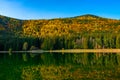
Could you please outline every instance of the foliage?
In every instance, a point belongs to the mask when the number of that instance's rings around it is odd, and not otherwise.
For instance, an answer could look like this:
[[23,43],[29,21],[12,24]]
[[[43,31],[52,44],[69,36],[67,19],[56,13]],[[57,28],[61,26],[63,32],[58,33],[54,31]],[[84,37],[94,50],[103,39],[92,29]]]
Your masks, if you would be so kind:
[[118,20],[104,18],[93,15],[89,15],[90,14],[86,15],[69,18],[61,18],[45,20],[21,20],[7,17],[3,16],[0,16],[0,50],[7,50],[10,48],[12,48],[14,50],[23,50],[22,45],[23,44],[26,42],[28,42],[28,47],[26,50],[30,49],[30,47],[34,45],[35,46],[41,49],[48,49],[46,50],[55,49],[63,49],[61,48],[68,49],[77,48],[84,49],[91,48],[89,49],[100,48],[119,48],[120,43],[119,41],[120,25],[120,21]]
[[25,50],[25,52],[28,48],[28,43],[26,41],[23,45],[23,50]]

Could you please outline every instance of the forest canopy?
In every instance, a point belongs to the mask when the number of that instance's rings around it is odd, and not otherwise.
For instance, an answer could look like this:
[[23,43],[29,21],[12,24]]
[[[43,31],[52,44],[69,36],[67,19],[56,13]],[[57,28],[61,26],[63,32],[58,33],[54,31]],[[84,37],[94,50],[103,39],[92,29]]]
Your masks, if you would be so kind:
[[0,16],[0,50],[9,50],[10,48],[13,50],[22,50],[24,44],[28,44],[28,48],[25,49],[29,50],[33,46],[39,49],[44,49],[48,50],[57,49],[73,49],[77,48],[84,49],[107,48],[120,48],[120,20],[104,18],[97,16],[89,14],[85,15],[79,16],[74,17],[66,18],[47,19],[33,20],[21,20],[8,17],[4,16]]

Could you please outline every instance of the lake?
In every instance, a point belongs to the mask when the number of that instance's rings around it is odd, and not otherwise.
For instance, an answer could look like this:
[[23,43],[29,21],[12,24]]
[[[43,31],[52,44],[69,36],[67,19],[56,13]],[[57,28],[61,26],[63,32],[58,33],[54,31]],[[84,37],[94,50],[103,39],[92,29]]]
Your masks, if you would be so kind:
[[55,53],[50,52],[52,53],[1,53],[0,56],[0,80],[97,80],[95,79],[104,80],[119,80],[120,78],[120,57],[119,53],[79,53],[72,53],[74,54],[68,53],[61,53],[53,52]]

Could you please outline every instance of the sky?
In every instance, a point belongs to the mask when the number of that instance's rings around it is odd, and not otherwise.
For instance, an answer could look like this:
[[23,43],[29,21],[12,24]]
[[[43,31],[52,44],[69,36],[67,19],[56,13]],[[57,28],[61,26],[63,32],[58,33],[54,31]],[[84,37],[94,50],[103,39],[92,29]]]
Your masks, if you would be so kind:
[[120,19],[120,0],[0,0],[0,15],[8,16],[11,17],[19,19],[47,19],[58,18],[71,17],[78,16],[86,14],[90,14],[97,15],[103,17],[116,19]]

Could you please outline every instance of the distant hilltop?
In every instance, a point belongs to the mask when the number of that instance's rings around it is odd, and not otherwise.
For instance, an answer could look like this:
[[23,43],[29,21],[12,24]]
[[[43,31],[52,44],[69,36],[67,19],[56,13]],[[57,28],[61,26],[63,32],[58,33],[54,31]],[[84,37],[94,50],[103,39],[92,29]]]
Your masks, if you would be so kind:
[[[100,16],[94,15],[93,14],[84,14],[84,15],[74,16],[74,17],[65,17],[65,18],[80,18],[80,17],[86,17],[87,18],[87,17],[93,17],[93,18],[105,18]],[[1,18],[7,18],[8,19],[8,18],[16,19],[16,18],[13,18],[8,16],[0,15]],[[42,20],[42,19],[29,19],[29,20]],[[112,19],[112,18],[108,18],[106,17],[106,19]],[[59,19],[59,18],[52,18],[52,19]],[[17,20],[21,20],[21,19],[17,19]],[[47,20],[50,20],[50,19],[47,19]],[[62,19],[64,19],[63,17]],[[61,18],[60,18],[61,19]],[[25,20],[25,19],[24,20]]]

